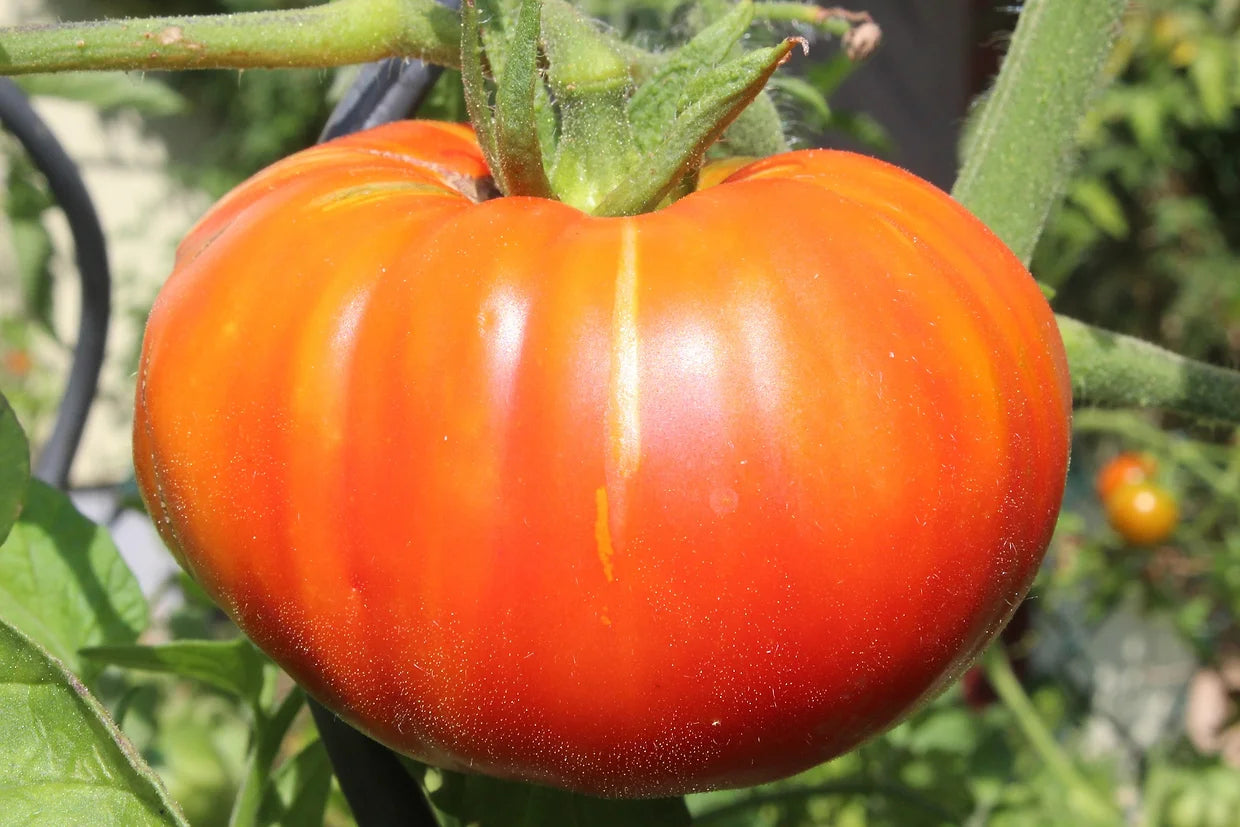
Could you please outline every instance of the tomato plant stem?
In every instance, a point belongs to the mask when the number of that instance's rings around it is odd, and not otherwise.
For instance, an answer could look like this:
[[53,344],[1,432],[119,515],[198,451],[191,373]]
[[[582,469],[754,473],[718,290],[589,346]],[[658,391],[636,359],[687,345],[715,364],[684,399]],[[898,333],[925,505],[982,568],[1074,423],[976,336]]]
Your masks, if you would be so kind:
[[1064,316],[1057,316],[1069,360],[1074,398],[1077,402],[1112,407],[1157,407],[1189,414],[1199,418],[1240,423],[1240,373],[1189,359],[1138,339],[1105,331]]
[[965,134],[966,161],[953,189],[953,196],[977,215],[1027,264],[1050,210],[1058,197],[1070,171],[1079,125],[1094,97],[1126,0],[1101,0],[1085,3],[1075,0],[1029,0],[1025,3],[998,80]]
[[551,0],[543,8],[544,49],[549,63],[547,77],[559,111],[560,135],[550,176],[552,186],[561,200],[590,212],[608,192],[614,189],[637,159],[636,145],[625,108],[633,86],[628,65],[603,34],[581,16],[577,10],[561,0]]
[[1101,823],[1111,823],[1118,820],[1119,814],[1113,804],[1105,800],[1067,756],[1046,726],[1015,674],[1008,659],[1001,646],[995,645],[990,647],[983,656],[982,665],[987,677],[1001,701],[1011,714],[1030,745],[1069,793],[1070,801],[1082,811]]
[[0,72],[11,74],[87,69],[169,70],[174,69],[318,67],[359,63],[392,56],[416,57],[432,64],[459,67],[459,19],[457,13],[431,0],[337,0],[323,5],[302,9],[201,16],[180,16],[44,25],[26,25],[0,30]]

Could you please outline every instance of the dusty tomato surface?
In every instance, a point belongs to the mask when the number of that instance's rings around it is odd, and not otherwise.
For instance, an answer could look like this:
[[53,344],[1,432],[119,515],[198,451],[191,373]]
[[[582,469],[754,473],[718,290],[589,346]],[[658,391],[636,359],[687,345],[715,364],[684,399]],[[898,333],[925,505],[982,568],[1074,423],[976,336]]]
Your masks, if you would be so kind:
[[1069,446],[1070,392],[1063,349],[1052,314],[1026,270],[978,221],[934,187],[876,160],[828,151],[799,152],[759,161],[657,213],[597,219],[557,202],[520,197],[477,201],[488,171],[467,128],[411,121],[319,146],[264,171],[224,199],[188,236],[149,320],[138,381],[135,450],[140,483],[162,535],[190,571],[250,636],[323,702],[385,743],[431,763],[617,796],[648,796],[758,783],[815,765],[880,732],[955,677],[1016,609],[1047,546],[1060,502]]

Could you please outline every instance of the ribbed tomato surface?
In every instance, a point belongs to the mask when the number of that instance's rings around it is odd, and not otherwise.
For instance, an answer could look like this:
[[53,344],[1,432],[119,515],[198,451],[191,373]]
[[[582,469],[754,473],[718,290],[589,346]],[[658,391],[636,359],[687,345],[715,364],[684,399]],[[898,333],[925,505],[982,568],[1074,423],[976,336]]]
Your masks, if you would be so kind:
[[1005,622],[1027,589],[1054,527],[1068,459],[1070,396],[1065,357],[1051,312],[1025,269],[978,221],[934,187],[874,159],[830,151],[797,152],[760,161],[658,212],[629,218],[594,218],[558,202],[526,198],[479,199],[488,173],[468,128],[409,121],[298,153],[240,186],[193,229],[150,316],[138,382],[135,450],[140,484],[163,536],[186,567],[249,635],[313,694],[379,740],[431,763],[610,795],[647,796],[762,782],[824,761],[886,728],[953,678]]

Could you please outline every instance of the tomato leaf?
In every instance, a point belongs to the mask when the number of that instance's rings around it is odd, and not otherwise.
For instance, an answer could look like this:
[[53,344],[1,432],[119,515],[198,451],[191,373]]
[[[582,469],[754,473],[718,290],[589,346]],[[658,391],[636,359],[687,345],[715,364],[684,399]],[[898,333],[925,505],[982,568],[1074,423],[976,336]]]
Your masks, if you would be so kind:
[[186,824],[155,774],[143,762],[100,705],[62,664],[15,628],[0,619],[0,733],[0,807],[5,824],[123,825],[127,827]]
[[681,827],[692,822],[683,799],[618,800],[597,798],[551,788],[437,769],[405,758],[406,767],[421,782],[441,827],[611,827],[628,827],[637,823],[645,827]]
[[322,824],[330,793],[333,769],[323,742],[317,738],[277,769],[263,799],[257,823],[264,826],[299,827],[303,825]]
[[481,25],[479,13],[475,0],[464,0],[461,9],[461,71],[466,107],[478,141],[493,177],[502,190],[502,184],[496,148],[495,121],[484,71],[485,54],[481,33]]
[[789,151],[790,147],[784,131],[782,116],[769,91],[764,89],[739,114],[724,131],[718,143],[726,148],[726,156],[766,157]]
[[22,290],[23,309],[27,318],[35,322],[48,333],[55,334],[52,318],[53,306],[53,280],[50,269],[53,247],[49,234],[39,218],[13,218],[10,227],[12,243]]
[[32,74],[13,79],[27,95],[51,96],[90,104],[102,112],[113,112],[129,108],[146,116],[168,116],[184,112],[188,107],[186,98],[164,83],[133,72],[75,72],[62,74]]
[[639,149],[645,153],[654,150],[665,136],[685,103],[682,93],[689,82],[706,68],[713,68],[726,58],[751,24],[754,12],[751,2],[741,2],[719,20],[703,29],[694,38],[671,54],[652,77],[636,90],[628,104],[628,114]]
[[495,105],[496,159],[500,169],[493,169],[505,194],[549,198],[553,196],[544,165],[535,112],[537,90],[540,83],[538,57],[541,5],[540,0],[524,0],[521,5],[515,31],[497,88]]
[[801,78],[793,76],[779,76],[771,78],[769,88],[778,92],[797,105],[798,117],[810,125],[813,129],[821,131],[827,128],[831,121],[831,110],[824,94],[812,84]]
[[229,823],[231,827],[253,827],[260,823],[262,806],[268,795],[272,781],[271,770],[281,745],[297,714],[305,703],[305,693],[298,687],[294,687],[284,698],[271,716],[267,717],[258,724],[254,742]]
[[706,150],[726,127],[761,91],[776,68],[785,61],[797,41],[790,39],[773,48],[756,50],[703,74],[692,81],[682,95],[681,101],[693,101],[678,116],[660,147],[640,160],[623,182],[608,194],[593,212],[601,216],[633,215],[653,208],[686,175],[696,170]]
[[241,637],[230,641],[180,640],[158,645],[121,645],[86,647],[79,652],[82,656],[101,664],[141,670],[173,674],[194,680],[235,695],[252,704],[257,703],[263,686],[265,669],[270,663],[248,639]]
[[0,395],[0,541],[7,537],[21,510],[29,480],[30,471],[29,450],[25,435],[7,399]]
[[89,683],[102,667],[81,658],[77,651],[85,646],[133,642],[147,623],[147,604],[135,579],[106,532],[78,513],[66,495],[34,479],[28,486],[24,509],[0,549],[0,616],[26,633]]
[[1221,37],[1202,37],[1197,44],[1198,54],[1188,69],[1189,76],[1196,90],[1203,112],[1212,125],[1223,126],[1232,117],[1233,60],[1230,43]]

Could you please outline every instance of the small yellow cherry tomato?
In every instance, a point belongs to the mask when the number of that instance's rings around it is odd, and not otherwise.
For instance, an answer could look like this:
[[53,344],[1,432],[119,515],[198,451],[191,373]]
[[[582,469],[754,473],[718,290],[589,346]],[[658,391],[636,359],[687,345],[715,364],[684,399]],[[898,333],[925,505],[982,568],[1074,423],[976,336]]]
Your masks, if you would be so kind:
[[1146,481],[1120,485],[1104,501],[1107,519],[1112,528],[1128,543],[1134,545],[1152,545],[1163,541],[1173,533],[1179,521],[1179,509],[1175,496],[1162,487]]

